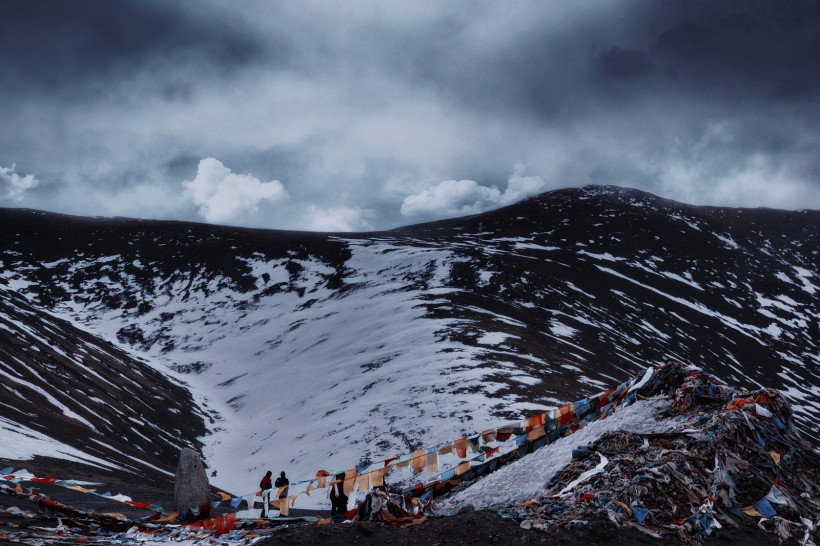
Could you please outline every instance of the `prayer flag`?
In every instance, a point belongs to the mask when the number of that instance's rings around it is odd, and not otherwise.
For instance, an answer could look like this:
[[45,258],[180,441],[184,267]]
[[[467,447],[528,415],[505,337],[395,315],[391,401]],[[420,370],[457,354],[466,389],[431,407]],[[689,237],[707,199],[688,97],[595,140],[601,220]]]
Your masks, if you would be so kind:
[[436,452],[432,452],[427,454],[426,453],[424,470],[428,473],[438,473],[438,460]]
[[343,490],[345,494],[349,496],[353,490],[355,485],[355,479],[357,475],[356,469],[350,469],[345,472],[345,479],[343,485]]
[[539,426],[539,427],[532,430],[527,434],[527,440],[532,441],[545,436],[545,431],[543,426]]
[[505,442],[509,440],[512,435],[513,431],[513,427],[506,427],[497,429],[497,440],[500,442]]
[[358,476],[357,480],[358,482],[358,486],[359,490],[364,491],[368,491],[370,488],[370,474],[363,474]]
[[468,445],[467,438],[461,438],[456,440],[453,445],[456,451],[458,457],[462,458],[466,458],[466,452]]
[[776,517],[777,513],[773,507],[766,498],[764,498],[754,505],[754,509],[758,511],[763,517],[770,518]]
[[414,471],[414,474],[420,474],[425,463],[426,452],[423,450],[417,450],[412,453],[411,463],[410,464]]
[[489,429],[482,432],[482,440],[485,445],[491,442],[496,441],[497,437],[497,429]]

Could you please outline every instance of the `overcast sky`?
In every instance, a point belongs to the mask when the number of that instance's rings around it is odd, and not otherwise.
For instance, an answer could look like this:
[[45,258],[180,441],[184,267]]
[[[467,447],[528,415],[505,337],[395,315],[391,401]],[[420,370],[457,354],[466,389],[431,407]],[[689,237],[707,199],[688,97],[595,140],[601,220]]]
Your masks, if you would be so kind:
[[336,231],[379,229],[488,210],[542,191],[591,184],[612,184],[639,188],[673,199],[698,204],[820,209],[820,1],[547,0],[482,2],[366,1],[78,1],[2,0],[0,8],[0,207],[27,207],[76,214],[188,220],[258,227]]

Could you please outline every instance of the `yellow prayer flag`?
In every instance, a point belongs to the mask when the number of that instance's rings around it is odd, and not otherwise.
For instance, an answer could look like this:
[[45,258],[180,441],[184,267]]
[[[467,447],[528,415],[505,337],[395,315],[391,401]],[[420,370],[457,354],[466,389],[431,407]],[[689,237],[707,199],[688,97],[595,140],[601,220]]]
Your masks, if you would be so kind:
[[425,472],[430,473],[434,473],[438,472],[438,459],[437,452],[426,453],[425,460],[425,464],[424,468]]
[[104,513],[100,515],[109,517],[120,520],[127,520],[128,518],[124,515],[120,513]]
[[371,473],[371,487],[380,487],[384,486],[384,477],[389,469],[389,468],[378,469]]
[[745,514],[751,517],[765,517],[760,513],[752,506],[744,508],[741,508],[741,511]]
[[533,441],[541,437],[545,436],[545,430],[543,426],[540,426],[527,433],[527,437],[528,441]]
[[175,520],[180,516],[180,511],[176,511],[169,514],[165,515],[161,517],[154,521],[161,522],[167,522]]
[[362,491],[366,491],[370,490],[370,473],[364,473],[366,474],[359,475],[357,479],[358,483],[358,488]]
[[77,491],[84,493],[91,493],[96,492],[96,488],[85,488],[81,486],[77,485],[73,485],[75,486],[70,486],[66,488],[69,489]]
[[622,507],[626,511],[629,516],[632,516],[632,512],[631,507],[630,507],[626,504],[623,502],[616,500],[612,499],[612,501]]

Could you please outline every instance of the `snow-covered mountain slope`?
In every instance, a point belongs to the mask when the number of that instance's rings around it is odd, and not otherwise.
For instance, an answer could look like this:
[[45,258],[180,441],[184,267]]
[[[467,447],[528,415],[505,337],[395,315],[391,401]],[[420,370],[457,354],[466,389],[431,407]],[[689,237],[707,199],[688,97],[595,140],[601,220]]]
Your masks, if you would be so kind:
[[293,478],[311,477],[317,468],[339,469],[453,438],[541,408],[576,399],[622,381],[637,369],[673,359],[693,363],[741,387],[762,385],[783,390],[793,402],[798,421],[806,432],[814,435],[820,421],[818,330],[818,250],[820,213],[691,207],[643,193],[608,186],[549,193],[487,214],[378,233],[333,235],[264,231],[180,223],[75,218],[18,210],[0,211],[2,278],[29,300],[143,356],[156,368],[186,381],[204,409],[221,415],[205,442],[208,464],[218,472],[214,482],[238,494],[253,490],[262,471],[286,469]]
[[140,475],[173,475],[173,461],[182,446],[200,446],[198,438],[205,432],[205,424],[188,390],[170,381],[161,373],[123,351],[57,317],[31,306],[25,299],[0,281],[0,435],[0,457],[9,460],[25,460],[37,455],[83,463],[105,470]]

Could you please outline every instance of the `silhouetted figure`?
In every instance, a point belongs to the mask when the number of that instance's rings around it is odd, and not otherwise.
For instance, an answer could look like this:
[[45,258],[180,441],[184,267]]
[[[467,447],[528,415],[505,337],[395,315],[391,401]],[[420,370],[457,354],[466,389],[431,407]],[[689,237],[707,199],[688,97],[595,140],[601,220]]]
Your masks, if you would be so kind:
[[280,515],[287,516],[288,512],[287,502],[289,481],[286,476],[284,470],[276,480],[274,485],[278,488],[282,488],[279,492],[279,507]]
[[344,492],[344,474],[341,473],[336,475],[335,483],[332,484],[330,494],[331,504],[331,518],[341,515],[343,517],[347,510],[348,497]]

